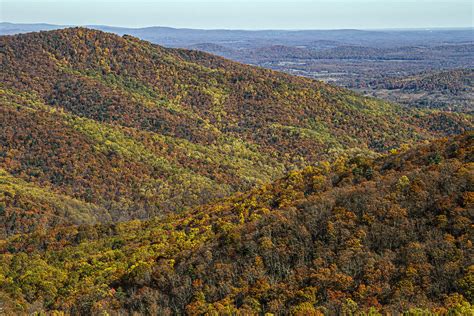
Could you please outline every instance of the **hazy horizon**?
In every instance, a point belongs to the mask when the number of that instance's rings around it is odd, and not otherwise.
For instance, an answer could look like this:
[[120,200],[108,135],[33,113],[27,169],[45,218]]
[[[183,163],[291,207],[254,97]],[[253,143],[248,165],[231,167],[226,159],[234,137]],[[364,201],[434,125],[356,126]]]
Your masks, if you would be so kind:
[[294,1],[284,0],[277,1],[261,0],[254,1],[240,0],[200,1],[202,0],[158,1],[142,0],[138,1],[86,0],[82,1],[74,0],[5,0],[1,2],[0,20],[6,22],[32,24],[41,23],[59,25],[79,25],[86,26],[99,25],[129,28],[139,28],[156,26],[178,28],[205,29],[272,30],[313,30],[356,29],[366,30],[381,29],[402,29],[473,28],[473,3],[465,0],[439,0],[435,1],[423,0],[414,1],[406,0],[338,0],[334,1],[322,0],[298,0]]
[[338,31],[348,30],[363,31],[385,31],[383,30],[391,31],[395,31],[399,30],[404,31],[420,31],[443,30],[465,30],[474,29],[474,26],[456,27],[443,26],[435,27],[402,28],[392,27],[394,28],[328,28],[324,29],[320,28],[304,29],[284,29],[282,28],[278,29],[274,28],[268,29],[253,29],[231,28],[197,28],[177,27],[165,25],[151,25],[132,27],[119,25],[97,24],[57,24],[42,22],[29,23],[25,22],[0,21],[0,24],[25,25],[46,25],[56,27],[56,26],[61,27],[108,27],[112,28],[135,29],[160,28],[167,28],[171,29],[184,30],[188,29],[191,30],[214,31],[248,31],[252,32],[265,31]]

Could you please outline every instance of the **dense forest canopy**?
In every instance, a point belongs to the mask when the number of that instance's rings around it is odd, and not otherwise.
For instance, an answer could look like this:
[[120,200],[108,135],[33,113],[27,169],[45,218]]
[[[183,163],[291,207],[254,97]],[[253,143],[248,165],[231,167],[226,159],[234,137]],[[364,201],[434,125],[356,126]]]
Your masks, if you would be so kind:
[[374,99],[362,97],[346,90],[308,79],[243,65],[201,52],[160,47],[127,35],[121,36],[83,28],[60,30],[1,37],[0,112],[0,159],[3,212],[2,236],[72,222],[76,224],[144,218],[182,210],[190,206],[205,203],[281,177],[289,170],[303,167],[322,159],[331,159],[349,148],[382,151],[433,137],[459,133],[472,128],[472,117],[468,115],[412,110]]
[[376,313],[450,313],[454,315],[472,313],[474,269],[472,264],[473,157],[472,115],[417,109],[409,109],[312,80],[236,63],[202,52],[160,47],[127,35],[119,36],[83,28],[69,29],[0,37],[0,310],[14,315],[35,313],[96,315],[103,314],[290,314],[302,315]]
[[146,314],[255,314],[289,312],[300,315],[347,314],[362,312],[396,314],[403,311],[425,315],[430,312],[470,315],[473,297],[472,234],[474,174],[474,135],[469,133],[459,137],[431,142],[415,148],[380,156],[357,153],[342,156],[334,163],[322,162],[299,171],[293,171],[280,180],[222,200],[216,203],[190,209],[183,213],[150,220],[91,226],[72,226],[8,238],[0,245],[1,257],[0,284],[7,307],[17,311],[40,310],[58,310],[74,314],[126,313],[135,312]]

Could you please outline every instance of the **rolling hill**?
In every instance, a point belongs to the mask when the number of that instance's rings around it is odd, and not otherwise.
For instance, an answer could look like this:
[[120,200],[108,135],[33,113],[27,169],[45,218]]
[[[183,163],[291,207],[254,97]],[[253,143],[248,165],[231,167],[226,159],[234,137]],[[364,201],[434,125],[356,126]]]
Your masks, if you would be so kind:
[[[90,28],[121,35],[128,34],[150,42],[168,47],[175,47],[198,50],[221,56],[235,61],[320,80],[364,94],[391,102],[397,102],[409,107],[426,108],[468,113],[472,114],[472,95],[469,83],[474,57],[473,32],[472,28],[416,30],[412,29],[390,30],[311,30],[290,31],[286,30],[264,30],[260,31],[177,29],[166,27],[124,28],[91,24]],[[63,29],[69,27],[64,25],[0,23],[0,35],[9,35],[44,30]],[[407,82],[418,82],[417,88],[405,89],[411,85]],[[391,89],[390,87],[404,85],[404,89]],[[467,88],[458,90],[460,81]],[[452,88],[455,81],[458,87],[453,90],[446,87]]]
[[358,88],[365,93],[377,97],[386,99],[416,107],[446,109],[453,111],[458,111],[472,113],[474,110],[473,106],[474,100],[474,69],[470,68],[468,69],[458,69],[442,71],[432,71],[404,77],[395,77],[383,78],[363,83],[362,81],[354,86]]
[[293,171],[281,179],[208,205],[193,208],[183,213],[150,220],[91,226],[72,226],[13,237],[0,243],[0,298],[4,303],[3,308],[14,314],[48,311],[75,314],[157,314],[161,315],[244,314],[283,314],[306,315],[364,314],[376,315],[389,314],[427,315],[432,313],[444,315],[470,315],[473,311],[472,225],[474,204],[473,132],[461,136],[429,142],[423,145],[385,155],[357,152],[344,154],[332,163],[321,162],[300,171]]
[[40,230],[57,225],[120,221],[139,218],[144,219],[182,210],[269,182],[284,175],[289,170],[303,167],[322,159],[332,159],[349,148],[358,148],[371,151],[384,151],[401,145],[472,129],[472,116],[407,109],[383,101],[363,97],[349,91],[312,80],[240,64],[201,52],[161,47],[126,35],[122,37],[81,27],[59,30],[0,37],[0,125],[0,168],[2,235]]

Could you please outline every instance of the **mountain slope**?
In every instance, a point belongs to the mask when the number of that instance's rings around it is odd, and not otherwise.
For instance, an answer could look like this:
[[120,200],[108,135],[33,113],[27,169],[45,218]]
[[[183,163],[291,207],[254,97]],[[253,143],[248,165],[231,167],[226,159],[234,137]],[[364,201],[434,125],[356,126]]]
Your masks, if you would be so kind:
[[16,237],[4,242],[1,248],[0,282],[4,300],[18,311],[60,310],[72,313],[90,314],[109,313],[177,314],[234,313],[292,313],[301,315],[346,314],[366,311],[396,314],[409,310],[413,313],[472,314],[472,249],[474,135],[469,133],[455,138],[438,140],[403,152],[380,157],[359,152],[342,156],[333,163],[322,162],[301,171],[294,171],[274,183],[181,214],[144,222],[136,221],[111,225],[71,227]]
[[[407,143],[453,133],[459,133],[472,128],[471,116],[410,110],[374,99],[365,98],[353,93],[315,81],[240,64],[200,52],[164,48],[127,36],[119,36],[82,28],[60,30],[0,37],[1,93],[0,167],[15,178],[106,210],[104,216],[115,221],[149,217],[177,211],[268,182],[283,175],[286,170],[303,166],[322,158],[329,158],[349,148],[359,147],[382,151]],[[16,232],[14,224],[4,230],[8,234]],[[15,215],[7,221],[15,221]],[[66,223],[68,218],[59,221]]]

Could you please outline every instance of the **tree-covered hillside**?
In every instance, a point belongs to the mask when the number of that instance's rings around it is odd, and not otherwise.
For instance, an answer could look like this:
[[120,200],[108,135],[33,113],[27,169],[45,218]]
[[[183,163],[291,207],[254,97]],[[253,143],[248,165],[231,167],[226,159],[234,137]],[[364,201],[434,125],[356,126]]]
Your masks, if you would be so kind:
[[150,217],[170,212],[174,212],[262,184],[282,176],[286,171],[310,164],[320,159],[331,159],[346,149],[355,147],[383,151],[404,144],[472,129],[472,117],[440,112],[412,111],[374,99],[364,98],[348,91],[311,80],[244,65],[200,52],[164,48],[129,36],[120,36],[82,28],[60,30],[0,37],[0,169],[1,235],[45,229],[59,224],[125,220]]
[[430,71],[404,77],[392,77],[377,79],[366,82],[357,82],[351,87],[360,89],[361,92],[369,95],[420,108],[434,108],[460,112],[473,113],[474,109],[473,105],[474,101],[474,69],[469,68],[467,69],[459,69],[440,71]]
[[183,213],[150,220],[91,226],[73,226],[13,237],[1,243],[0,285],[3,308],[15,314],[36,311],[61,311],[73,314],[140,314],[159,315],[182,314],[265,314],[327,315],[368,313],[372,315],[407,312],[411,315],[445,314],[454,315],[471,315],[474,311],[472,305],[474,280],[472,234],[474,199],[474,134],[468,133],[461,136],[430,142],[412,149],[402,149],[383,156],[357,151],[342,155],[333,163],[321,162],[300,171],[293,171],[280,180],[205,206],[195,207]]

